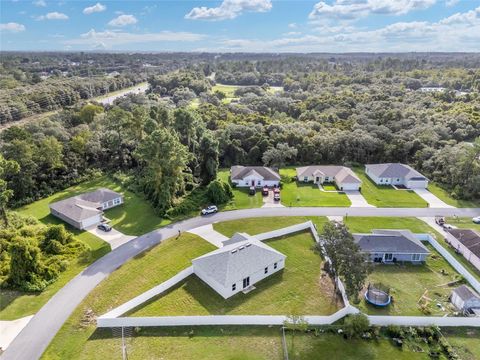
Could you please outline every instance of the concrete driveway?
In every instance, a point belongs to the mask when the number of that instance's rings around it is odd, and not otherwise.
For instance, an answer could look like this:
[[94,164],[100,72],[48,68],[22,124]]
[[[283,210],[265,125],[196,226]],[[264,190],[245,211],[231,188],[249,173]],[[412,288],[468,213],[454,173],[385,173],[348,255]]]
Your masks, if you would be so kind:
[[270,208],[283,207],[285,206],[281,204],[281,201],[275,201],[274,198],[274,194],[273,190],[270,190],[268,196],[263,196],[263,203],[262,208]]
[[220,233],[214,230],[212,224],[208,224],[208,225],[201,226],[187,231],[188,232],[197,235],[201,237],[215,246],[219,248],[223,246],[222,242],[228,240],[228,237],[227,237]]
[[447,204],[440,199],[436,196],[426,189],[414,189],[414,192],[427,202],[431,208],[453,208],[453,206]]
[[351,207],[374,207],[373,205],[369,204],[360,192],[361,191],[347,190],[349,191],[344,191],[347,196],[351,202],[352,203]]
[[0,349],[5,350],[8,346],[22,330],[28,323],[33,317],[35,315],[31,315],[16,320],[8,321],[0,321]]
[[108,232],[103,231],[94,226],[86,230],[96,236],[109,243],[112,250],[113,250],[133,239],[137,236],[132,236],[126,235],[113,228]]

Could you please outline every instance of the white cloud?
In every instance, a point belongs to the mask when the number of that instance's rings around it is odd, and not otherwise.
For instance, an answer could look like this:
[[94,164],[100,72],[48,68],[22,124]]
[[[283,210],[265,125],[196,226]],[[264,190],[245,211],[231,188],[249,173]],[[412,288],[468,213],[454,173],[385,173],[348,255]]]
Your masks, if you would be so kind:
[[145,43],[168,42],[192,42],[204,39],[207,36],[200,34],[185,32],[179,32],[163,31],[156,33],[133,33],[109,30],[101,32],[92,29],[86,33],[80,35],[79,38],[67,40],[63,42],[66,45],[74,45],[85,46],[93,48],[112,48],[119,45]]
[[94,13],[102,12],[106,10],[106,6],[102,4],[98,3],[95,4],[95,5],[88,7],[87,7],[83,10],[83,14],[88,15]]
[[66,14],[57,12],[51,12],[44,15],[43,15],[36,17],[36,20],[42,21],[43,20],[68,20],[69,18]]
[[446,6],[448,7],[452,7],[456,5],[459,1],[460,0],[446,0],[445,3]]
[[185,15],[185,19],[198,20],[208,20],[213,21],[220,20],[233,19],[241,15],[244,11],[249,12],[268,12],[272,7],[271,0],[223,0],[219,7],[209,8],[203,6],[193,8],[190,12]]
[[132,15],[121,15],[111,20],[108,24],[109,26],[120,27],[135,24],[139,21]]
[[45,1],[43,0],[35,0],[37,1],[33,1],[33,5],[37,6],[38,7],[46,7],[47,5]]
[[289,28],[293,29],[297,28],[297,24],[295,23],[289,23],[288,26]]
[[4,23],[0,24],[0,30],[5,31],[16,33],[25,31],[26,29],[24,25],[22,24],[17,23],[13,22],[8,22],[10,23]]
[[289,36],[294,36],[301,35],[301,32],[292,31],[290,32],[285,33],[282,35]]
[[315,4],[313,9],[309,15],[309,19],[314,20],[324,20],[328,21],[343,20],[355,20],[373,13],[376,14],[401,15],[405,14],[411,11],[425,9],[435,4],[436,0],[337,0],[331,4],[321,1]]

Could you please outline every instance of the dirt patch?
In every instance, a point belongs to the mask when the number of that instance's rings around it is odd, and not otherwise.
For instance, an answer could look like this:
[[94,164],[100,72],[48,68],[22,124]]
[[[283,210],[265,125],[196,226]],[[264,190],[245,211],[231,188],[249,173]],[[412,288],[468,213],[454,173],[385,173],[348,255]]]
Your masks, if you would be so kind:
[[335,288],[333,280],[323,269],[319,278],[319,284],[320,288],[324,294],[326,294],[339,309],[344,307],[345,306],[341,297],[339,294],[335,294]]

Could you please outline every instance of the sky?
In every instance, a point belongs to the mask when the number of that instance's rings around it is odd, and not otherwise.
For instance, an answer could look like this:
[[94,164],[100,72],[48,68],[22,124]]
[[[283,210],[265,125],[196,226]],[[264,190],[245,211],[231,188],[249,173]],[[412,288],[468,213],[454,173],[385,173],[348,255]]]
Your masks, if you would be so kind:
[[80,50],[125,51],[265,52],[403,52],[445,51],[480,52],[480,0],[330,0],[318,1],[296,0],[255,0],[137,1],[31,0],[0,0],[0,50],[76,51]]

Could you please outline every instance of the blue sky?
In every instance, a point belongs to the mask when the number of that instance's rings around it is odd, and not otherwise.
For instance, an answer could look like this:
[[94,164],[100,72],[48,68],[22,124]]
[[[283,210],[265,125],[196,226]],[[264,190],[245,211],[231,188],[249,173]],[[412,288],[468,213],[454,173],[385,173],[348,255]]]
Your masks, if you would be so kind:
[[334,0],[314,1],[234,0],[212,1],[203,0],[191,1],[134,1],[32,0],[0,0],[0,15],[0,50],[72,50],[195,51],[307,52],[408,51],[480,51],[480,0]]

